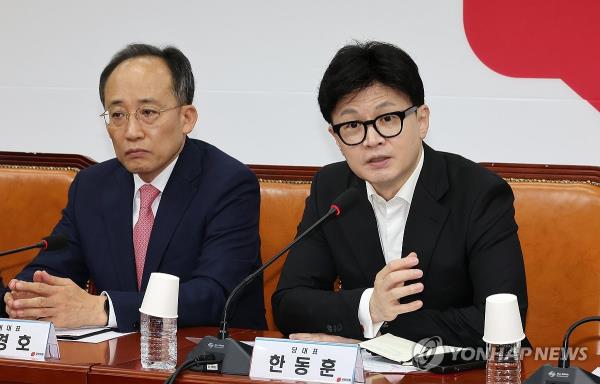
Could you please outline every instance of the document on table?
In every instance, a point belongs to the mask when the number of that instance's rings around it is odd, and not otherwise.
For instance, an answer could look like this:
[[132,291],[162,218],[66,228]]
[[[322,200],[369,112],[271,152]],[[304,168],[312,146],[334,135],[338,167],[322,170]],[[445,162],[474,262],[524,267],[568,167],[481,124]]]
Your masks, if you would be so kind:
[[440,345],[433,339],[431,345],[422,345],[406,339],[389,334],[385,334],[380,336],[360,343],[360,346],[376,354],[398,363],[411,362],[414,356],[426,353],[430,355],[456,351],[462,348]]
[[366,350],[362,349],[361,352],[363,363],[363,370],[376,373],[405,373],[417,371],[419,370],[411,364],[407,365],[402,365],[386,358],[381,356],[375,356]]
[[64,328],[60,328],[56,329],[56,335],[59,340],[89,343],[97,343],[115,338],[129,334],[130,333],[122,333],[114,331],[112,328],[104,327],[86,327],[84,328],[78,328],[74,329]]

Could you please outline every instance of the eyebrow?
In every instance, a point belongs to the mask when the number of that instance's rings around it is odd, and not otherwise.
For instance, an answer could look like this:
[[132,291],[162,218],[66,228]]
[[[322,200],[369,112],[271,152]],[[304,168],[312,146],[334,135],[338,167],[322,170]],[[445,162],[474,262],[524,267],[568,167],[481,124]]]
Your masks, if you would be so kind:
[[[137,100],[139,104],[154,103],[158,103],[156,99],[152,98],[144,98],[144,99]],[[124,104],[124,101],[119,99],[112,101],[108,106],[120,105]]]
[[343,116],[349,114],[354,114],[358,112],[353,108],[346,108],[348,109],[344,109],[341,113],[340,111],[340,116]]
[[[385,101],[375,106],[376,110],[391,106],[395,106],[396,104],[390,101]],[[344,109],[341,113],[340,111],[340,116],[343,116],[349,114],[353,114],[358,113],[356,109],[350,107],[346,109]]]
[[138,101],[138,102],[143,104],[144,103],[158,103],[158,101],[156,99],[152,98],[145,98]]

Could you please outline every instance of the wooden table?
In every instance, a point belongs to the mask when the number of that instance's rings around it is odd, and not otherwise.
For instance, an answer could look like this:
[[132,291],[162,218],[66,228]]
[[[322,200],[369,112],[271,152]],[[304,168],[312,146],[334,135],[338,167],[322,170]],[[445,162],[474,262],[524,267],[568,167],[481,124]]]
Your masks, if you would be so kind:
[[[142,368],[140,357],[140,335],[138,333],[120,338],[117,351],[121,351],[121,356],[113,362],[107,364],[95,365],[91,367],[91,371],[88,377],[88,383],[92,384],[120,384],[163,383],[171,372],[151,370]],[[202,337],[208,335],[216,336],[218,328],[212,327],[191,328],[179,329],[177,334],[178,344],[178,365],[185,361],[186,356],[196,345],[185,337]],[[247,383],[251,381],[247,376],[234,376],[209,373],[200,373],[188,371],[180,375],[177,383]],[[257,337],[282,337],[281,333],[277,332],[244,330],[232,329],[229,334],[232,338],[242,341],[250,341]]]
[[[140,337],[137,333],[97,344],[91,344],[60,341],[61,360],[53,359],[43,362],[24,361],[20,360],[0,359],[0,383],[55,383],[68,384],[75,383],[106,384],[163,383],[171,372],[142,369],[140,358]],[[479,369],[456,374],[441,375],[422,372],[400,375],[368,374],[367,383],[374,384],[392,384],[396,383],[409,384],[442,383],[480,384],[485,382],[485,369]],[[180,376],[177,383],[246,383],[253,382],[248,377],[201,373],[187,371]],[[195,346],[185,337],[199,337],[216,334],[216,327],[198,327],[178,330],[178,363],[183,363],[188,352]],[[256,337],[281,337],[278,332],[242,330],[231,330],[231,336],[238,340],[252,340]],[[523,363],[523,378],[528,377],[543,364],[548,363],[527,357]],[[600,356],[590,354],[587,360],[574,362],[572,364],[591,371],[600,365]]]
[[105,364],[108,360],[108,352],[109,342],[94,344],[76,343],[59,341],[61,359],[50,359],[46,361],[33,361],[6,359],[0,359],[0,383],[86,383],[92,365],[97,364]]

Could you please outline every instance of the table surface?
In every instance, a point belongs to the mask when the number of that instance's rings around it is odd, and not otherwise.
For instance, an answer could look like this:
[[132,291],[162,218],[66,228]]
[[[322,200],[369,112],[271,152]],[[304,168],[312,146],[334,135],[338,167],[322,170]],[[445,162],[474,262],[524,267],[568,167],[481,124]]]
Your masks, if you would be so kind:
[[[48,360],[43,362],[5,359],[0,359],[0,383],[43,383],[58,382],[67,384],[74,383],[106,384],[115,383],[133,384],[138,383],[162,383],[169,376],[171,372],[142,369],[140,359],[140,335],[138,333],[95,344],[60,341],[61,358]],[[485,369],[478,369],[460,373],[443,375],[420,372],[403,375],[395,374],[367,374],[367,383],[376,384],[385,384],[402,382],[402,384],[443,383],[485,383]],[[188,371],[181,374],[178,383],[247,383],[253,381],[247,377],[193,372]],[[202,337],[206,335],[216,335],[216,327],[196,327],[178,329],[178,364],[182,363],[195,344],[185,338],[187,337]],[[260,336],[265,337],[282,337],[279,332],[243,330],[232,330],[231,335],[234,339],[248,341]],[[526,357],[523,362],[523,378],[528,377],[542,365],[549,362]],[[600,356],[589,354],[587,360],[572,362],[575,365],[591,371],[600,365]]]

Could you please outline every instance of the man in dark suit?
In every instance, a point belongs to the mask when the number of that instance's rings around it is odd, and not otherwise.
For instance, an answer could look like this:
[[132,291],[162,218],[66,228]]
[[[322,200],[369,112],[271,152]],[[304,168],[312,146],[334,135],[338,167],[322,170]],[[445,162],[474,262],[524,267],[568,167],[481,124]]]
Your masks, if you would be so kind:
[[[326,71],[319,90],[319,102],[323,116],[330,124],[329,130],[347,161],[326,166],[315,175],[299,231],[303,231],[327,211],[337,195],[350,188],[358,188],[360,198],[337,218],[328,221],[290,251],[272,300],[276,323],[282,332],[298,339],[339,340],[343,338],[361,339],[373,337],[380,333],[389,333],[415,341],[434,336],[442,337],[443,344],[461,346],[482,346],[485,298],[494,293],[512,293],[517,295],[523,321],[526,315],[527,299],[524,266],[514,218],[513,193],[506,182],[482,167],[457,155],[435,151],[423,142],[429,128],[429,108],[424,102],[424,90],[416,64],[404,51],[390,44],[369,42],[346,46],[338,52]],[[337,277],[342,288],[336,292],[331,290]]]
[[[194,79],[189,61],[178,49],[171,47],[163,49],[135,43],[118,52],[104,70],[100,79],[100,97],[106,111],[103,115],[117,158],[90,167],[80,172],[71,185],[67,207],[53,232],[67,235],[70,241],[66,250],[40,253],[8,286],[10,290],[4,297],[7,313],[13,318],[45,319],[60,327],[99,326],[110,325],[124,332],[139,329],[139,309],[151,272],[163,272],[180,277],[178,326],[218,325],[227,296],[238,283],[260,266],[258,229],[259,189],[257,178],[246,166],[208,143],[187,138],[197,121],[197,111],[193,105]],[[265,328],[262,286],[259,281],[240,300],[231,322],[236,327]],[[83,288],[90,278],[101,295],[90,295]]]

